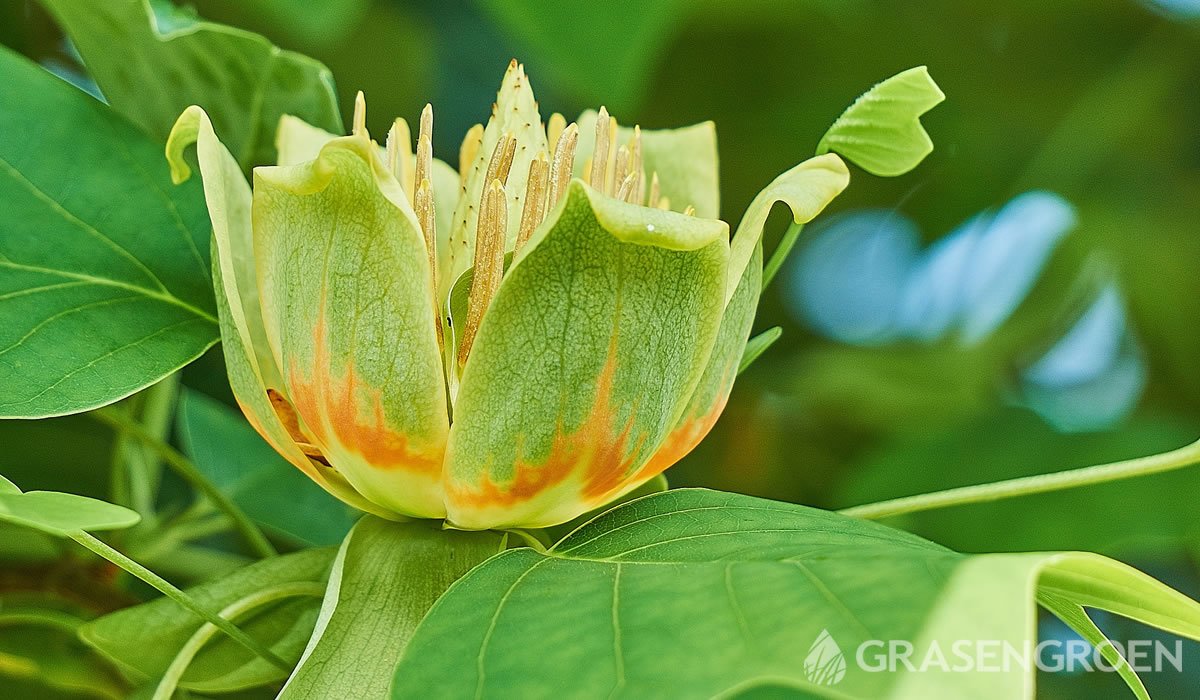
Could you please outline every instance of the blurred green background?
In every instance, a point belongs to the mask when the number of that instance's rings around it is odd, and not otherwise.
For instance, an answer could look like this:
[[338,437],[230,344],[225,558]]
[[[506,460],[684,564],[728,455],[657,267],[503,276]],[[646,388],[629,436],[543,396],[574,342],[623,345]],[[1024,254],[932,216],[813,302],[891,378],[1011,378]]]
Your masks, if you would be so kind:
[[[740,379],[724,416],[708,440],[668,474],[673,485],[701,485],[832,508],[914,493],[1104,462],[1176,448],[1200,436],[1200,16],[1200,4],[1186,0],[958,1],[770,0],[645,0],[636,4],[571,1],[196,0],[200,16],[264,34],[279,45],[323,60],[335,76],[346,115],[359,88],[368,95],[368,127],[380,134],[397,114],[414,123],[427,100],[436,106],[435,153],[454,163],[461,133],[486,117],[504,67],[513,56],[525,62],[543,110],[571,115],[604,104],[622,123],[661,128],[713,119],[720,139],[723,218],[736,223],[745,204],[775,175],[808,156],[828,125],[854,97],[877,81],[910,66],[926,64],[949,98],[924,118],[937,149],[916,172],[885,180],[854,170],[851,187],[832,209],[847,216],[867,207],[911,223],[923,243],[932,243],[975,215],[1031,190],[1049,191],[1074,212],[1074,225],[1055,243],[998,238],[959,260],[945,255],[935,297],[958,304],[963,280],[988,269],[1034,281],[1003,313],[1004,322],[977,343],[966,343],[950,332],[916,338],[901,332],[848,343],[836,324],[855,321],[853,310],[804,296],[827,275],[873,308],[889,303],[874,292],[889,251],[873,237],[830,265],[802,265],[804,246],[764,298],[756,327],[783,326],[784,337]],[[925,514],[894,523],[959,550],[1089,549],[1121,557],[1195,596],[1200,593],[1200,468],[1126,483]],[[103,494],[107,444],[103,430],[83,418],[0,425],[0,470],[23,485]],[[54,23],[32,2],[0,0],[0,42],[86,84]],[[1029,394],[1029,368],[1082,320],[1101,287],[1119,289],[1120,304],[1057,362],[1059,373],[1082,375]],[[1040,679],[1044,697],[1119,697],[1126,691],[1112,673]],[[1184,674],[1149,674],[1145,683],[1160,697],[1190,697],[1200,686],[1200,648],[1190,646],[1194,665]],[[187,370],[184,383],[221,400],[228,399],[218,351]],[[1114,341],[1136,371],[1123,383],[1110,370]],[[768,229],[778,238],[787,217],[776,211]],[[1109,629],[1116,637],[1145,635],[1131,625]],[[834,234],[828,223],[809,230],[811,241]],[[1048,622],[1043,634],[1064,634]]]

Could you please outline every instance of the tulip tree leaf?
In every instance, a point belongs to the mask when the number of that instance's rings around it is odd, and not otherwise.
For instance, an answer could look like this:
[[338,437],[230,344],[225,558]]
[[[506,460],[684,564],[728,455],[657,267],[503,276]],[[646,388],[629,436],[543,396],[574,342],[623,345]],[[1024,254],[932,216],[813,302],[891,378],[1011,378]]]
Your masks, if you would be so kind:
[[[440,599],[418,629],[396,669],[393,698],[418,696],[421,688],[436,688],[447,697],[554,697],[563,686],[587,697],[724,697],[744,690],[790,689],[807,696],[869,699],[951,697],[1002,699],[1027,696],[1034,671],[1015,664],[993,673],[961,673],[934,665],[921,672],[870,672],[856,663],[860,646],[872,640],[910,640],[916,665],[936,646],[948,656],[956,640],[1011,643],[1018,649],[1035,640],[1035,601],[1041,596],[1116,613],[1194,639],[1200,637],[1200,605],[1133,569],[1098,555],[1071,553],[961,555],[902,531],[806,507],[705,490],[676,490],[640,499],[609,511],[542,553],[527,548],[509,550],[474,569]],[[871,646],[865,646],[863,659],[875,662]]]
[[132,510],[92,498],[66,493],[43,491],[21,492],[17,486],[0,475],[0,521],[30,528],[53,536],[68,537],[74,532],[122,529],[136,525],[140,520],[140,516]]
[[934,149],[932,141],[920,122],[920,116],[944,100],[945,96],[930,76],[926,67],[920,66],[902,72],[878,84],[859,97],[833,124],[818,143],[817,154],[837,152],[869,172],[879,176],[898,176],[914,168]]
[[463,371],[447,453],[446,503],[450,522],[466,529],[514,526],[538,527],[558,524],[613,500],[663,470],[656,453],[693,393],[713,347],[721,317],[727,255],[725,223],[641,207],[606,197],[575,179],[555,212],[517,255],[481,325]]
[[7,95],[0,105],[0,211],[21,213],[6,217],[0,239],[0,383],[5,389],[0,400],[0,418],[44,417],[82,411],[113,402],[155,382],[193,360],[218,339],[207,253],[210,229],[198,187],[172,188],[159,146],[90,97],[8,51],[0,49],[0,79]]
[[[88,644],[129,671],[133,677],[157,682],[185,643],[203,624],[202,620],[170,599],[161,598],[156,600],[109,614],[86,624],[80,629],[80,637]],[[220,579],[188,589],[187,593],[199,604],[211,610],[220,610],[242,598],[277,585],[310,582],[317,585],[325,582],[336,553],[334,548],[320,548],[267,559],[240,569]],[[194,659],[181,679],[181,688],[202,692],[228,692],[282,680],[286,673],[224,636],[215,636]],[[318,597],[294,597],[280,600],[248,617],[237,620],[238,626],[251,636],[269,645],[274,653],[287,660],[298,659],[312,631],[320,605]]]
[[494,532],[467,533],[440,529],[437,523],[421,522],[398,523],[367,516],[350,532],[337,556],[315,632],[300,662],[279,696],[283,700],[302,698],[386,698],[394,664],[421,619],[440,594],[470,568],[503,549],[504,536]]
[[331,74],[322,64],[302,55],[282,50],[257,34],[200,20],[167,2],[156,0],[40,0],[66,30],[110,105],[159,141],[165,140],[179,114],[192,103],[202,106],[213,117],[215,128],[243,167],[274,162],[274,137],[282,114],[291,114],[331,131],[341,132],[341,123]]

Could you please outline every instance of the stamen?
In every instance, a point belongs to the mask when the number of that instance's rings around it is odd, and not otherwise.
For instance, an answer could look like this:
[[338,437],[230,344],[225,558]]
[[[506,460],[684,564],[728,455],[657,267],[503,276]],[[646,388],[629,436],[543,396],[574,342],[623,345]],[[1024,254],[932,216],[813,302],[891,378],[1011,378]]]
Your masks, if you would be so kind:
[[401,185],[411,202],[413,199],[414,185],[413,158],[410,127],[404,118],[397,118],[390,129],[385,142],[389,169]]
[[476,124],[468,130],[460,147],[459,156],[459,170],[461,181],[465,181],[481,146],[484,129],[483,124]]
[[436,280],[437,272],[435,215],[435,202],[432,190],[432,126],[433,118],[432,105],[426,104],[421,116],[418,139],[415,175],[417,186],[413,199],[414,209],[423,232],[429,259],[434,278],[434,289],[438,289]]
[[610,116],[608,124],[608,150],[606,156],[606,169],[604,175],[604,181],[602,189],[606,195],[613,196],[618,183],[614,181],[615,168],[611,167],[615,162],[617,150],[618,124],[616,119]]
[[635,124],[633,135],[629,145],[630,151],[630,163],[629,170],[636,178],[627,201],[634,203],[641,203],[644,192],[645,174],[643,164],[643,158],[640,126]]
[[617,186],[617,192],[620,192],[620,185],[623,185],[626,178],[629,174],[630,160],[630,151],[627,146],[623,145],[617,149],[615,156],[614,171],[613,181]]
[[550,117],[547,123],[547,145],[550,153],[556,152],[558,140],[566,127],[566,121],[562,114],[558,113],[553,113]]
[[352,134],[357,135],[367,134],[365,125],[366,115],[365,95],[361,90],[356,94],[353,121]]
[[694,216],[696,210],[694,206],[689,205],[684,209],[683,214],[686,216]]
[[637,173],[629,173],[623,180],[615,195],[617,199],[631,203],[634,203],[635,189],[637,185]]
[[574,123],[570,123],[564,130],[556,143],[549,179],[550,187],[548,208],[553,208],[564,194],[572,176],[573,164],[578,143],[578,126]]
[[519,251],[529,239],[536,228],[543,220],[546,209],[546,198],[549,175],[549,162],[543,152],[530,162],[527,182],[526,199],[515,244],[514,252]]
[[426,178],[421,181],[414,194],[414,208],[418,222],[424,234],[431,274],[430,279],[434,292],[432,296],[436,331],[439,348],[444,348],[444,339],[442,325],[440,321],[441,317],[440,305],[437,292],[439,285],[438,263],[436,251],[435,213],[435,201],[430,180]]
[[657,206],[660,198],[660,185],[659,178],[656,171],[652,173],[649,196],[647,201],[648,205],[652,207]]
[[[432,161],[432,123],[433,119],[432,106],[428,103],[423,110],[421,116],[418,135],[415,167],[414,184],[419,186],[421,182],[431,179]],[[426,232],[427,238],[430,232]]]
[[669,198],[664,196],[659,199],[656,205],[657,208],[664,211],[669,211],[671,207]]
[[458,350],[457,360],[460,367],[465,364],[484,315],[491,301],[499,289],[502,277],[507,223],[507,208],[503,183],[497,179],[491,179],[482,197],[477,231],[473,277],[468,302],[467,316]]
[[[489,183],[497,179],[502,185],[506,183],[515,156],[516,140],[511,134],[504,134],[498,141],[494,150],[487,169],[485,182]],[[481,211],[483,206],[483,200],[486,196],[486,192],[481,197]]]
[[601,106],[595,127],[595,140],[588,182],[591,186],[604,192],[606,177],[609,151],[610,117],[605,107]]

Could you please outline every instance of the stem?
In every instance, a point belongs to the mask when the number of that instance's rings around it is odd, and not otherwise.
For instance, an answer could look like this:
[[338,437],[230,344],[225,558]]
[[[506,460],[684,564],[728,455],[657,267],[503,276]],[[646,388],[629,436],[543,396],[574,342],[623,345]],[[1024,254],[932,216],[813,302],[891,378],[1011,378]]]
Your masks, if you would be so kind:
[[76,531],[70,534],[70,538],[99,556],[109,561],[157,590],[181,606],[199,616],[257,655],[285,671],[291,671],[291,666],[226,619],[204,608],[184,592],[145,567],[91,535],[82,531]]
[[95,418],[121,432],[135,438],[158,453],[165,463],[186,481],[203,494],[219,509],[228,515],[235,528],[255,553],[264,558],[274,556],[277,552],[258,526],[224,494],[204,476],[194,464],[171,446],[154,436],[141,425],[119,411],[109,408],[102,408],[91,413]]
[[[218,628],[209,622],[199,628],[181,648],[165,672],[154,693],[151,700],[170,700],[188,667],[200,651],[217,632]],[[221,610],[220,616],[230,620],[263,605],[286,598],[304,596],[320,598],[324,595],[325,586],[310,582],[293,582],[268,588],[241,598]]]
[[768,286],[780,269],[797,241],[804,225],[791,222],[764,268],[761,285],[764,290]]
[[1200,440],[1181,448],[1160,454],[1126,460],[1113,463],[965,487],[905,497],[843,509],[837,512],[843,515],[871,520],[955,506],[974,504],[1099,484],[1170,471],[1200,463]]

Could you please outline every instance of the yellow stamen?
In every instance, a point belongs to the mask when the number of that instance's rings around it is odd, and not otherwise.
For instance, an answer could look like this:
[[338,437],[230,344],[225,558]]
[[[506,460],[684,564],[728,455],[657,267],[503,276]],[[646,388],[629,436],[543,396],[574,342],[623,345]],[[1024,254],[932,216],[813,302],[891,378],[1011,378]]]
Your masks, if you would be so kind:
[[484,128],[482,124],[476,124],[468,130],[460,147],[459,154],[459,168],[460,178],[465,182],[470,169],[474,162],[482,143]]
[[444,338],[442,328],[440,306],[437,293],[438,285],[438,263],[436,251],[435,222],[435,204],[431,184],[428,179],[423,179],[414,194],[414,207],[420,227],[424,233],[431,273],[430,278],[434,294],[432,295],[435,319],[440,319],[435,324],[439,348],[444,347]]
[[562,114],[558,113],[553,113],[550,117],[547,123],[547,145],[551,154],[556,151],[558,140],[566,127],[566,121]]
[[635,189],[637,185],[637,177],[636,173],[629,173],[623,180],[615,195],[617,199],[631,203],[635,203]]
[[[423,181],[431,179],[432,161],[432,123],[433,119],[432,106],[427,104],[422,112],[420,120],[417,144],[417,149],[413,182],[417,186]],[[428,238],[430,232],[426,232]]]
[[574,123],[570,123],[564,130],[556,143],[549,179],[550,187],[548,208],[553,208],[564,194],[572,176],[573,164],[578,143],[578,126]]
[[527,181],[526,199],[515,244],[515,251],[519,251],[529,239],[536,228],[543,220],[546,208],[546,198],[549,175],[549,162],[542,152],[530,163]]
[[423,232],[434,280],[434,289],[437,289],[437,270],[435,216],[435,201],[432,190],[431,178],[432,164],[432,125],[433,117],[431,105],[427,104],[422,113],[419,130],[415,174],[415,181],[418,185],[413,198],[414,209]]
[[413,200],[414,187],[413,158],[410,127],[404,118],[397,118],[390,129],[385,142],[389,169],[401,185],[409,200]]
[[[497,142],[487,169],[485,182],[499,181],[502,185],[506,183],[515,156],[516,140],[511,134],[504,134]],[[483,200],[486,196],[486,191],[481,197],[481,210],[483,205]]]
[[460,367],[465,364],[483,317],[491,301],[499,289],[502,278],[507,222],[507,208],[503,183],[497,179],[491,179],[482,197],[476,239],[475,262],[468,304],[467,316],[458,350],[457,360]]
[[657,208],[661,210],[668,211],[670,210],[670,199],[664,196],[659,199],[656,205]]
[[617,184],[614,180],[615,170],[614,166],[618,147],[617,139],[618,133],[618,124],[616,119],[610,116],[608,123],[608,136],[607,140],[608,148],[606,155],[604,178],[602,189],[606,194],[611,196],[614,194]]
[[683,214],[686,216],[694,216],[696,211],[694,206],[689,205],[684,209]]
[[352,132],[355,135],[361,135],[366,134],[366,125],[365,127],[366,113],[365,96],[362,91],[358,91],[355,99],[355,103]]
[[656,171],[651,174],[652,176],[650,186],[650,190],[647,202],[648,206],[652,207],[657,206],[660,198],[660,185],[659,178]]
[[629,174],[631,152],[627,146],[623,145],[617,149],[615,156],[613,180],[617,185],[617,191],[620,192],[620,185],[624,184],[624,181]]
[[604,192],[607,172],[608,157],[609,153],[610,117],[605,107],[601,106],[595,127],[595,141],[588,181],[591,186]]

